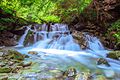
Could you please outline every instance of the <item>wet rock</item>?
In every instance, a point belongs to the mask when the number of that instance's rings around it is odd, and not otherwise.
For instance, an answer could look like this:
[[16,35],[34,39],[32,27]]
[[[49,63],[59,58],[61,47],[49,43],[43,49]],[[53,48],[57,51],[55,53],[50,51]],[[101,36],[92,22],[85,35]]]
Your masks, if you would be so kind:
[[23,54],[24,58],[29,58],[29,56],[25,54]]
[[85,39],[84,34],[82,32],[74,31],[73,31],[72,35],[77,43],[81,45],[79,46],[83,49],[85,49],[87,47],[87,43]]
[[13,66],[12,71],[12,73],[18,73],[19,70],[24,68],[21,66]]
[[64,72],[63,73],[63,78],[66,80],[74,80],[77,74],[77,72],[75,68],[71,67],[72,68],[67,68],[69,69]]
[[29,51],[28,54],[30,54],[34,55],[38,54],[38,52],[34,51]]
[[72,77],[76,76],[77,72],[75,68],[71,67],[73,68],[70,68],[63,73],[64,76]]
[[108,53],[107,56],[108,58],[117,59],[115,60],[120,60],[120,51],[112,51]]
[[18,66],[27,67],[32,65],[32,62],[30,62],[24,61],[25,62],[21,62],[19,65],[18,63]]
[[14,65],[14,62],[10,61],[9,61],[8,65],[10,66]]
[[10,68],[9,68],[1,67],[0,69],[0,73],[9,73],[13,70]]
[[32,65],[32,62],[26,62],[25,64],[25,61],[23,67],[27,67]]
[[43,69],[40,69],[40,65],[37,63],[32,63],[32,65],[27,67],[25,67],[23,68],[25,69],[20,72],[24,75],[30,73],[38,73]]
[[8,54],[9,52],[8,56],[10,59],[23,60],[24,60],[24,56],[20,53],[14,50],[8,50]]
[[97,62],[97,65],[102,65],[103,64],[107,66],[109,66],[111,65],[107,62],[108,61],[103,58],[99,58]]
[[75,80],[90,80],[91,78],[90,72],[83,72],[78,74],[77,74],[75,78]]

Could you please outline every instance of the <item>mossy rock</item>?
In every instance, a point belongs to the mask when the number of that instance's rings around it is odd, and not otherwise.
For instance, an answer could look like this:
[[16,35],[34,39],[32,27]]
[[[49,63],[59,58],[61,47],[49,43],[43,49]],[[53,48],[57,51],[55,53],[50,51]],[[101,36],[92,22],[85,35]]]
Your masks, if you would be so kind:
[[120,60],[120,51],[112,51],[108,53],[107,56],[108,58],[117,59],[115,60]]
[[9,68],[1,67],[0,69],[0,73],[9,73],[13,70],[10,68]]
[[68,68],[68,71],[67,69],[64,73],[63,71],[63,76],[66,77],[75,77],[77,73],[76,69],[73,67],[69,67],[71,68]]
[[14,50],[8,50],[8,58],[12,59],[21,60],[21,61],[24,60],[25,56],[18,52]]
[[107,66],[109,66],[111,65],[107,62],[108,61],[103,58],[99,58],[97,62],[97,65],[99,65],[103,64]]

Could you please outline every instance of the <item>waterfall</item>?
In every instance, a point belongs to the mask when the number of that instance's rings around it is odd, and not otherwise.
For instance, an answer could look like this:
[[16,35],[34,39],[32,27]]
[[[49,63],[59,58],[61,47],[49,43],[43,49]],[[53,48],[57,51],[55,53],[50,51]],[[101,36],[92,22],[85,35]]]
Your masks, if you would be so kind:
[[[32,31],[34,34],[33,39],[34,37],[34,41],[32,42],[36,43],[32,45],[38,47],[39,47],[47,49],[50,49],[48,48],[53,49],[68,50],[80,51],[81,50],[79,45],[76,43],[75,42],[72,36],[71,35],[67,25],[65,24],[58,24],[50,25],[49,27],[45,24],[44,23],[41,27],[40,25],[41,29],[42,30],[37,30],[36,26],[32,26],[34,27],[31,29],[29,29],[29,25],[27,28],[25,32],[22,36],[18,42],[19,44],[17,45],[23,45],[23,44],[25,40],[26,34],[27,36],[28,31]],[[37,38],[39,37],[43,38],[41,39]],[[50,28],[49,32],[48,29],[48,28]]]
[[[70,32],[67,25],[65,24],[61,24],[55,23],[57,24],[50,24],[50,26],[49,26],[46,24],[39,25],[35,25],[31,27],[30,26],[26,26],[27,29],[26,29],[24,34],[23,34],[18,42],[18,46],[16,47],[21,46],[25,45],[24,44],[25,38],[28,33],[28,31],[34,32],[33,33],[33,40],[34,38],[33,44],[34,42],[33,46],[34,46],[47,49],[54,49],[67,50],[80,51],[81,49],[79,45],[75,42],[71,34],[70,33]],[[94,37],[89,35],[85,33],[84,35],[86,42],[87,40],[87,48],[91,49],[92,50],[104,50],[104,47],[103,46],[97,37]]]
[[26,29],[24,33],[20,38],[18,42],[18,45],[14,47],[19,47],[24,46],[24,42],[29,30],[30,30],[30,26],[25,26]]

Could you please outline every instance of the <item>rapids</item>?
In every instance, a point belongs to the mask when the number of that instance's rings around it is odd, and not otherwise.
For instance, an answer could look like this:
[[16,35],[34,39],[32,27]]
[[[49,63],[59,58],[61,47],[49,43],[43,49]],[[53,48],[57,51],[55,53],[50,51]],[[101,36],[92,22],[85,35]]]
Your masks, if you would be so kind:
[[[98,70],[104,71],[103,72],[104,74],[106,70],[112,70],[114,73],[119,75],[120,69],[120,62],[109,58],[106,58],[106,55],[109,51],[104,48],[104,47],[97,37],[91,36],[90,35],[85,33],[85,39],[87,42],[87,48],[84,50],[81,49],[79,45],[79,44],[76,43],[71,35],[67,25],[65,24],[59,24],[55,23],[57,24],[46,25],[48,24],[38,25],[33,25],[35,26],[29,25],[31,26],[24,26],[26,27],[26,31],[25,32],[18,42],[18,44],[19,45],[15,46],[17,50],[18,51],[24,54],[26,54],[30,56],[32,60],[40,59],[44,62],[46,62],[46,64],[51,63],[51,66],[65,70],[68,66],[74,66],[77,64],[79,64],[80,71],[82,71],[81,66],[84,66],[88,68],[93,71]],[[33,40],[34,44],[30,45],[29,41],[27,44],[29,46],[20,48],[24,45],[24,42],[29,31],[33,32],[34,33]],[[97,61],[99,58],[103,58],[107,60],[110,65],[111,66],[101,65],[97,65]],[[34,51],[38,52],[38,54],[33,56],[33,55],[27,53],[30,51]]]

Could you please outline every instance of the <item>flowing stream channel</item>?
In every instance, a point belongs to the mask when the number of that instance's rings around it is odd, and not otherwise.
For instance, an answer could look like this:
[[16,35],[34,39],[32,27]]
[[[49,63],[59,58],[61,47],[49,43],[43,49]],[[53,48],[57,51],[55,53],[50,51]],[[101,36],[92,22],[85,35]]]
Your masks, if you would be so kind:
[[[35,73],[30,73],[23,76],[25,76],[32,79],[33,80],[38,80],[34,77],[38,75],[39,75],[40,78],[47,77],[51,77],[44,73],[44,70],[47,68],[65,70],[71,66],[75,68],[80,72],[84,71],[84,68],[86,68],[93,72],[93,73],[98,70],[99,70],[107,77],[111,76],[113,72],[115,75],[115,79],[112,80],[120,80],[119,78],[120,74],[120,62],[116,60],[111,59],[106,57],[106,55],[109,51],[104,48],[104,47],[97,37],[90,36],[89,34],[85,33],[84,34],[85,39],[87,42],[87,48],[83,50],[81,48],[79,44],[75,42],[75,41],[70,33],[70,32],[67,25],[65,24],[61,24],[55,23],[57,24],[52,24],[49,26],[45,24],[43,24],[39,26],[38,25],[34,26],[24,26],[26,27],[26,31],[25,32],[21,37],[18,42],[18,45],[14,47],[16,47],[17,51],[21,52],[22,54],[26,54],[30,56],[30,58],[25,60],[29,60],[38,62],[40,65],[38,69],[42,68],[41,74]],[[24,43],[29,32],[34,32],[33,41],[32,45],[29,41],[27,44],[27,47],[24,47]],[[97,62],[99,58],[103,58],[103,59],[107,60],[110,66],[104,65],[105,64],[100,65],[97,65]],[[33,55],[27,53],[31,51],[34,51],[38,53],[39,54]],[[80,80],[82,80],[81,78]]]

